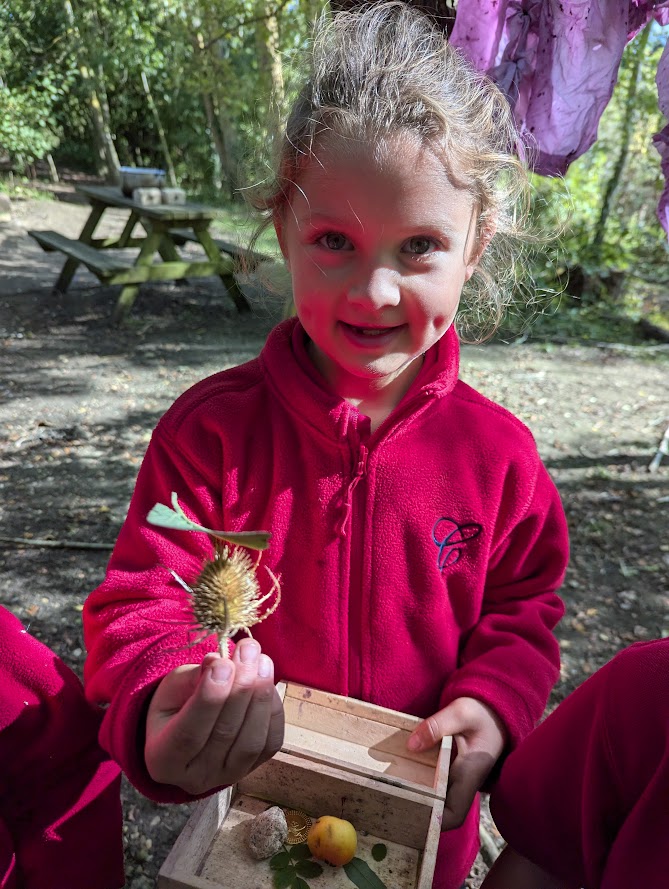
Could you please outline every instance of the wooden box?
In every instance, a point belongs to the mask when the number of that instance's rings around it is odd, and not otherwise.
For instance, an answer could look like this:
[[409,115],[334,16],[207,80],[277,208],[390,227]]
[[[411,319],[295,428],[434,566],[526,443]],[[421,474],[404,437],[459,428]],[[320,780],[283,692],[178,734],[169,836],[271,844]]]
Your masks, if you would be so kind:
[[[286,720],[284,744],[281,751],[233,787],[196,804],[194,811],[160,870],[158,878],[159,889],[273,889],[272,872],[267,861],[254,861],[244,843],[247,822],[271,804],[301,810],[311,816],[334,815],[351,821],[358,833],[357,856],[365,860],[389,889],[431,889],[450,761],[451,738],[445,738],[440,747],[426,753],[412,754],[406,748],[407,737],[420,721],[415,717],[352,699],[289,683],[276,686],[283,697]],[[323,875],[313,880],[322,889],[350,889],[353,885],[342,869],[325,866]],[[387,846],[387,855],[381,863],[371,859],[370,848],[379,841]]]

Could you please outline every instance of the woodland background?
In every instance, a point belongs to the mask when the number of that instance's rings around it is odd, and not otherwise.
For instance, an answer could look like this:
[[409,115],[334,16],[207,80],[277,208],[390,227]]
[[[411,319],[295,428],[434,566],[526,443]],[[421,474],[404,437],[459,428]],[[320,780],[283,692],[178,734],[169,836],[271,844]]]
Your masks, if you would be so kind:
[[[85,175],[113,181],[119,165],[157,166],[167,170],[169,181],[220,207],[244,233],[251,224],[244,211],[244,188],[265,178],[274,128],[290,99],[296,79],[296,61],[314,19],[325,8],[318,0],[0,0],[0,188],[18,198],[38,182]],[[567,225],[557,249],[544,252],[535,263],[534,277],[544,298],[537,311],[513,319],[506,335],[590,336],[625,339],[666,333],[667,239],[656,218],[656,205],[663,187],[659,159],[650,139],[665,123],[657,104],[655,73],[668,31],[652,23],[627,46],[614,95],[602,119],[596,144],[571,166],[565,180],[537,178],[535,205],[543,223]],[[446,17],[456,14],[445,0],[433,0]]]

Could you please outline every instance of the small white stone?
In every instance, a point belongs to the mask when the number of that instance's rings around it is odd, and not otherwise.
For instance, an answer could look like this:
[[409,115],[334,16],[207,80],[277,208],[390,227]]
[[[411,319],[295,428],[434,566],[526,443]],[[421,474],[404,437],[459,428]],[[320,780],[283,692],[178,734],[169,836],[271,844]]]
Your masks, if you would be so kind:
[[285,815],[281,808],[274,806],[257,815],[250,823],[247,836],[247,844],[251,855],[258,860],[269,858],[277,852],[281,850],[287,838],[288,828]]

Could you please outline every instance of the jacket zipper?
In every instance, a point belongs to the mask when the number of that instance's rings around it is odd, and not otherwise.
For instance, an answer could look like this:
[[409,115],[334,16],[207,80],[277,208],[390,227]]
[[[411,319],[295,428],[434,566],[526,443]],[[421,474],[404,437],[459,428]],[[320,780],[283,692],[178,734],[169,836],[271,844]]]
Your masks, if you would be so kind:
[[[365,549],[363,535],[366,518],[364,507],[365,485],[359,486],[365,475],[367,467],[368,449],[365,445],[361,444],[358,451],[356,468],[347,490],[347,515],[345,536],[349,536],[350,546],[350,566],[348,600],[348,639],[349,645],[348,668],[348,694],[353,697],[362,698],[362,647],[363,637],[362,624],[363,570]],[[360,528],[355,527],[355,521],[360,522]]]

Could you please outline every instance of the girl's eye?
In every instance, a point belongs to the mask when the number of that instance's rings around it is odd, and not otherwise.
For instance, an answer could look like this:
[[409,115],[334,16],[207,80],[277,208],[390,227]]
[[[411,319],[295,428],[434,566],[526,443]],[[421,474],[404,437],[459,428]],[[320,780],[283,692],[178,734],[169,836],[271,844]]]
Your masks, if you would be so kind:
[[335,251],[339,251],[351,249],[350,241],[342,234],[338,232],[329,232],[318,239],[318,242],[329,250]]
[[431,238],[424,236],[417,236],[409,239],[405,242],[404,251],[415,255],[423,255],[429,253],[434,248],[435,244]]

